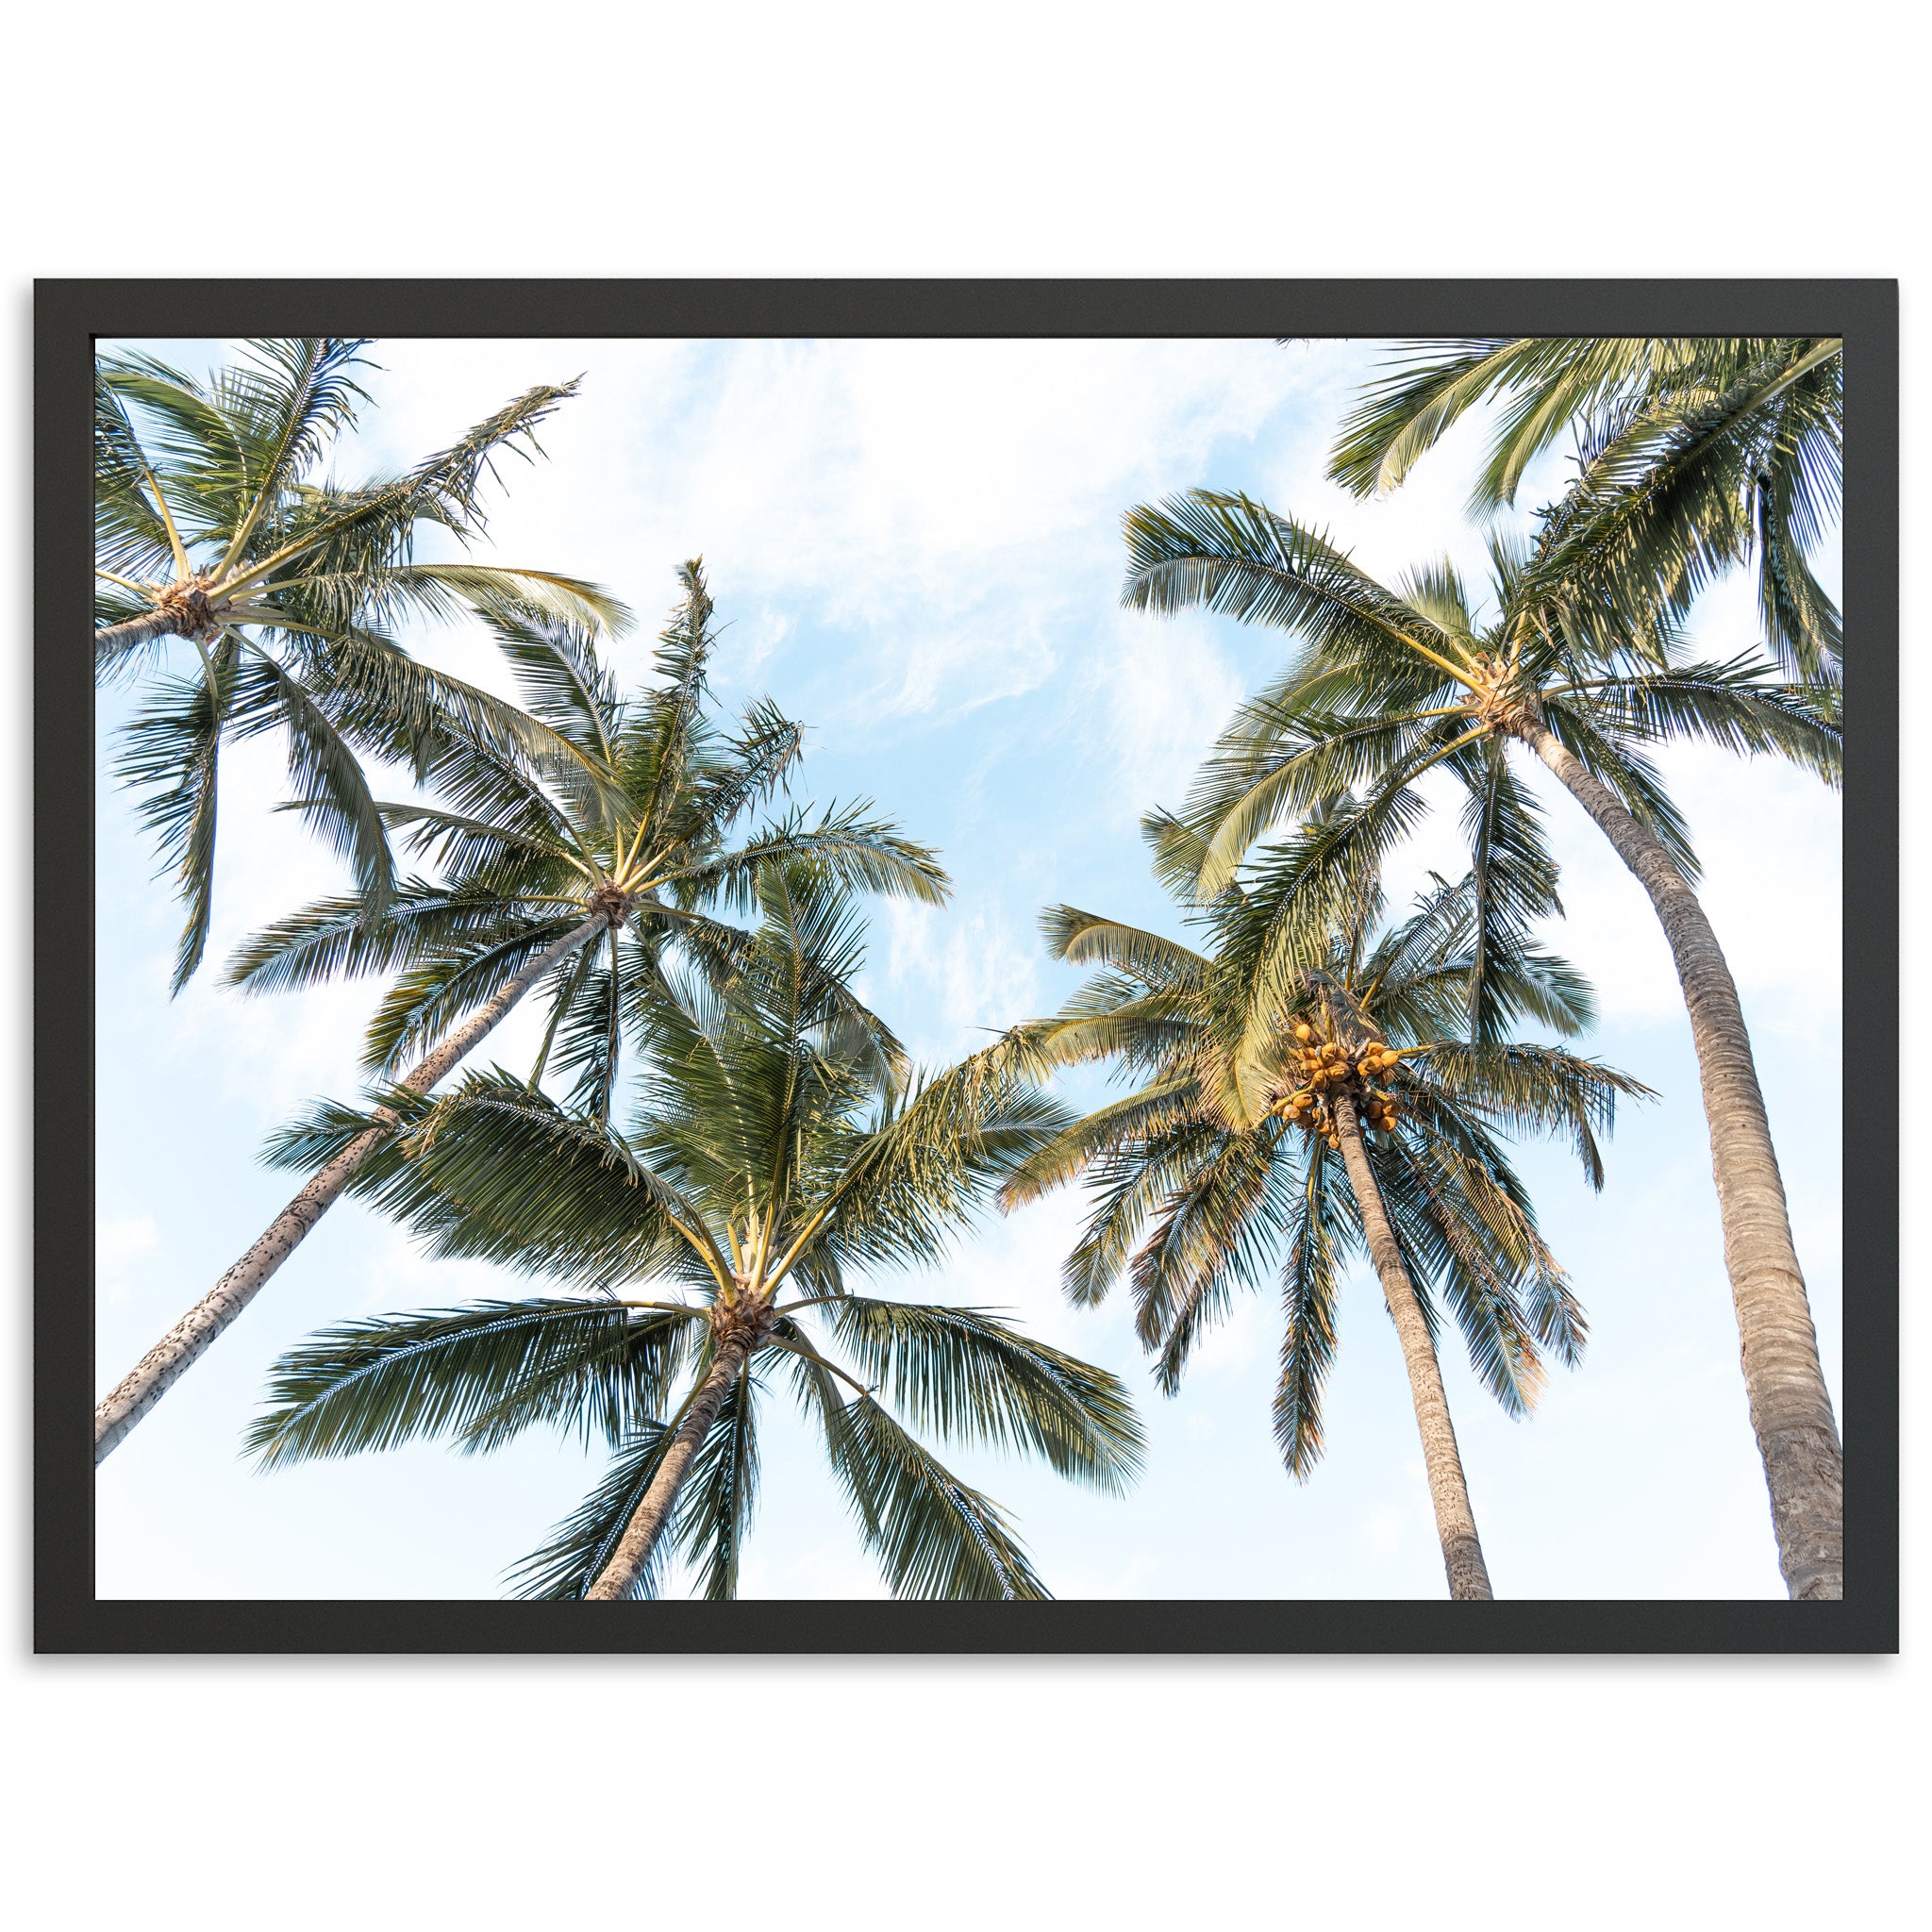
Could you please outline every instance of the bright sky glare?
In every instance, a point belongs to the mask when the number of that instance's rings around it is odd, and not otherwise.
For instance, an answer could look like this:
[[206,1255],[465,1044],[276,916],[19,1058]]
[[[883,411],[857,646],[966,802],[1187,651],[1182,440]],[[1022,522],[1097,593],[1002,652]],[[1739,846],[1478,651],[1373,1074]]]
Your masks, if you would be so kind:
[[[1133,503],[1198,484],[1241,489],[1329,531],[1385,577],[1447,551],[1479,579],[1482,538],[1461,513],[1479,431],[1458,432],[1391,499],[1359,505],[1320,479],[1336,424],[1380,350],[1356,342],[573,342],[383,341],[362,433],[337,461],[345,481],[438,448],[521,388],[585,372],[583,390],[544,432],[545,460],[507,463],[487,554],[598,578],[639,613],[617,664],[641,677],[682,558],[703,553],[725,633],[714,682],[725,707],[763,691],[812,726],[798,798],[867,798],[941,851],[957,890],[943,911],[876,908],[868,991],[920,1058],[952,1058],[1013,1019],[1052,1010],[1080,976],[1044,958],[1033,922],[1058,900],[1178,932],[1136,834],[1144,808],[1176,803],[1219,726],[1290,648],[1281,633],[1121,611],[1119,515]],[[1605,1020],[1585,1046],[1660,1090],[1657,1105],[1621,1112],[1605,1193],[1591,1196],[1558,1149],[1524,1150],[1548,1236],[1575,1280],[1593,1331],[1584,1367],[1556,1374],[1536,1419],[1511,1424],[1481,1391],[1453,1338],[1443,1368],[1497,1594],[1554,1598],[1783,1596],[1740,1375],[1688,1024],[1648,903],[1574,805],[1525,762],[1547,805],[1570,917],[1550,938],[1595,979]],[[958,1449],[947,1459],[1015,1514],[1042,1575],[1058,1596],[1439,1598],[1443,1581],[1400,1354],[1372,1275],[1357,1270],[1344,1293],[1323,1462],[1305,1486],[1284,1475],[1268,1429],[1279,1309],[1266,1295],[1241,1303],[1168,1401],[1149,1382],[1124,1304],[1070,1311],[1057,1284],[1081,1206],[1070,1193],[986,1226],[912,1292],[1013,1310],[1035,1331],[1126,1376],[1151,1426],[1148,1474],[1126,1500],[1101,1500],[1033,1467]],[[98,1591],[126,1597],[496,1596],[501,1574],[578,1503],[602,1461],[537,1435],[485,1459],[428,1447],[258,1476],[236,1454],[274,1356],[327,1321],[521,1291],[486,1266],[425,1261],[400,1232],[346,1201],[99,1474]],[[373,982],[271,1001],[221,991],[209,968],[175,1002],[165,992],[179,914],[109,768],[125,694],[100,703],[98,1222],[100,1387],[108,1387],[256,1236],[293,1187],[255,1161],[264,1135],[313,1094],[351,1098]],[[1829,1383],[1839,1399],[1839,800],[1789,769],[1677,751],[1661,758],[1707,862],[1707,900],[1750,1017]],[[809,1439],[771,1406],[745,1596],[883,1595]],[[211,960],[341,877],[280,802],[287,780],[272,741],[229,756]],[[1699,647],[1727,657],[1756,634],[1742,579],[1699,607]],[[488,645],[453,628],[410,635],[423,656],[508,692]],[[1460,871],[1453,812],[1438,813],[1390,884],[1399,901],[1429,867]],[[539,1022],[520,1013],[481,1056],[526,1069]],[[220,343],[142,344],[193,368],[220,358]]]

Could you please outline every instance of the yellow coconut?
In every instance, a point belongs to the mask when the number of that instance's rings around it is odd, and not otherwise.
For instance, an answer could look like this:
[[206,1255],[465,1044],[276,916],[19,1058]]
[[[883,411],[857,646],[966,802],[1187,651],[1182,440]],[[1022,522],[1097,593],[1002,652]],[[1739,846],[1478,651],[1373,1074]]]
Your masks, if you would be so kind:
[[1294,1036],[1298,1041],[1307,1041],[1311,1038],[1311,1028],[1304,1022],[1296,1025],[1294,1029]]

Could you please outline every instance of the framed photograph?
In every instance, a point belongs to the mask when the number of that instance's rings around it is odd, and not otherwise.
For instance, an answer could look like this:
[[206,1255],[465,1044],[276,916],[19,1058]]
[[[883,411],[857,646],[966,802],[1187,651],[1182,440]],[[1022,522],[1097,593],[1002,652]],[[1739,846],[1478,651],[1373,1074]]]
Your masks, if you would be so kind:
[[61,282],[36,291],[36,1647],[42,1652],[1891,1652],[1897,1642],[1897,286],[1889,282]]

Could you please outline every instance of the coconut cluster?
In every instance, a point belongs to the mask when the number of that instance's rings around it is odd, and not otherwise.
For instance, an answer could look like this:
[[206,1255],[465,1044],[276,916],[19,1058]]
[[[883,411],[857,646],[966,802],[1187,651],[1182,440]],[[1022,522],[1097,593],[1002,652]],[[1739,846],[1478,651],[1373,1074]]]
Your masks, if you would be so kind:
[[1303,1085],[1278,1101],[1272,1111],[1339,1151],[1341,1141],[1334,1102],[1345,1091],[1354,1102],[1363,1125],[1378,1131],[1392,1131],[1402,1118],[1393,1094],[1372,1081],[1397,1065],[1401,1053],[1375,1039],[1350,1040],[1323,1036],[1313,1022],[1305,1019],[1294,1025],[1295,1053]]

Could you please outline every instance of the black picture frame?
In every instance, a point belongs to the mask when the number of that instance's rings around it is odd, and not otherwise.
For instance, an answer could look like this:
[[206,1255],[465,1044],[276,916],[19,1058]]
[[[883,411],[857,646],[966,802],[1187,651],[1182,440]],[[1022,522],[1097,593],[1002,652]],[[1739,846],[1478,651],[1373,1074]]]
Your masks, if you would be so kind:
[[1893,1123],[1855,1100],[1848,1058],[1843,1154],[1846,1594],[1842,1602],[1499,1602],[1475,1614],[1419,1602],[1067,1601],[1030,1605],[812,1602],[588,1606],[496,1602],[101,1601],[93,1596],[93,981],[74,960],[93,956],[92,854],[77,862],[74,826],[92,824],[93,719],[91,657],[79,647],[92,612],[92,374],[96,337],[334,335],[492,337],[1373,337],[1493,334],[1829,334],[1842,336],[1847,375],[1842,608],[1856,641],[1846,682],[1844,1017],[1847,1037],[1891,1036],[1898,1023],[1898,284],[1882,279],[1282,281],[822,280],[41,280],[35,293],[35,1196],[34,1644],[38,1653],[1893,1653],[1898,1647],[1898,1156]]

